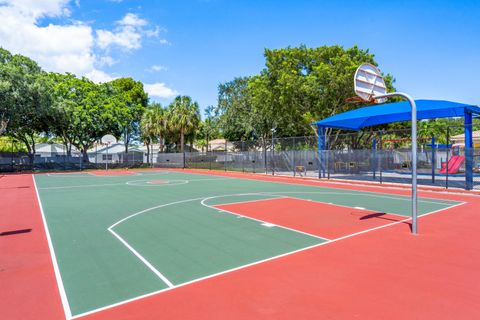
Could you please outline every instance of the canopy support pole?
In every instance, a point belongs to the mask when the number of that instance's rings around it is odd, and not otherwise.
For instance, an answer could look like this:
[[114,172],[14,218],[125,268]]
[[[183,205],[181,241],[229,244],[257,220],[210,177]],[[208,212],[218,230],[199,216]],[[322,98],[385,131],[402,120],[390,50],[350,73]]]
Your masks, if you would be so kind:
[[435,137],[436,136],[432,135],[431,140],[431,148],[432,154],[431,156],[432,168],[431,172],[432,176],[432,184],[436,183],[435,182],[435,178],[436,160],[436,150]]
[[325,178],[325,153],[326,145],[325,128],[319,126],[317,130],[318,130],[318,144],[317,151],[318,149],[319,169],[319,178]]
[[376,176],[377,160],[377,141],[375,137],[372,142],[372,159],[371,163],[373,175],[373,180],[376,180]]
[[417,115],[416,104],[413,98],[409,95],[404,93],[398,92],[388,93],[381,95],[375,96],[372,98],[377,99],[386,98],[398,96],[403,98],[407,100],[410,104],[411,108],[411,128],[412,150],[411,148],[412,156],[412,219],[412,233],[417,235]]
[[464,122],[465,147],[465,166],[466,188],[468,190],[473,190],[473,150],[472,117],[472,113],[468,111],[465,111]]

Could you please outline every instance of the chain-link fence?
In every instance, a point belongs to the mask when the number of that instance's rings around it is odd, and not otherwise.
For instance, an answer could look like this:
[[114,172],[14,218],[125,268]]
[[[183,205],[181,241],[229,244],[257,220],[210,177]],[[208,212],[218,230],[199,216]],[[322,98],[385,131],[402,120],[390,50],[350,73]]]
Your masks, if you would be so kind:
[[[49,152],[36,152],[33,156],[19,149],[9,152],[0,152],[0,171],[40,170],[79,170],[93,168],[147,167],[168,168],[191,168],[258,173],[328,179],[357,180],[407,184],[411,183],[412,164],[411,141],[410,130],[398,130],[396,131],[370,131],[351,133],[327,132],[325,143],[325,150],[318,150],[318,140],[317,136],[261,139],[253,141],[237,141],[233,142],[218,139],[202,151],[196,151],[195,145],[185,146],[185,152],[180,152],[178,146],[175,152],[158,152],[159,148],[152,148],[151,153],[143,146],[131,147],[128,154],[118,148],[92,150],[85,155],[75,151],[68,153],[65,148],[57,146]],[[475,131],[472,149],[465,148],[464,127],[450,127],[441,128],[436,135],[429,136],[419,130],[417,157],[418,184],[451,188],[480,189],[480,131]]]

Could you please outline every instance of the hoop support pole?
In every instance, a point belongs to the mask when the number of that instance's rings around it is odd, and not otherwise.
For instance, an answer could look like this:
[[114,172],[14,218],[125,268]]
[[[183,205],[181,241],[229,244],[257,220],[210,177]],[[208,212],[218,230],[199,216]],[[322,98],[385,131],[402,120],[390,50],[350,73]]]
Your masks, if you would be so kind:
[[400,92],[395,92],[375,96],[372,98],[377,99],[386,98],[398,96],[403,98],[407,100],[410,104],[411,108],[411,128],[412,150],[411,148],[412,156],[412,234],[418,234],[417,222],[418,218],[417,207],[417,115],[416,104],[414,100],[410,95]]

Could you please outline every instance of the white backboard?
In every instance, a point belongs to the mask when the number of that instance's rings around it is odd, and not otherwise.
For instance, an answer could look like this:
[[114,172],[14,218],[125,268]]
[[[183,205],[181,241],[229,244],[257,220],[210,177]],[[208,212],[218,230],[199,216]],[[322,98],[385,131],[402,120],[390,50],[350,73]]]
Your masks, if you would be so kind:
[[374,99],[373,97],[387,93],[387,89],[383,78],[378,68],[373,65],[368,63],[364,63],[358,67],[355,73],[354,80],[354,86],[355,92],[362,100],[366,101],[371,102],[372,100],[377,103],[382,103],[386,101],[386,98],[378,99]]
[[106,145],[110,145],[116,143],[117,141],[115,137],[113,135],[107,134],[108,135],[104,135],[101,140],[102,144]]

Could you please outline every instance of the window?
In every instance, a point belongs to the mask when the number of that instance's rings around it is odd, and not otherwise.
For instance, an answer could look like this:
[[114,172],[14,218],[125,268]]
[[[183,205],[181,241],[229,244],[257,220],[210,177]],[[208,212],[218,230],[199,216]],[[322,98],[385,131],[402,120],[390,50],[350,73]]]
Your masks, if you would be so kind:
[[112,156],[110,153],[109,155],[103,154],[102,156],[102,160],[105,160],[103,161],[107,160],[111,161],[112,160]]

